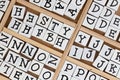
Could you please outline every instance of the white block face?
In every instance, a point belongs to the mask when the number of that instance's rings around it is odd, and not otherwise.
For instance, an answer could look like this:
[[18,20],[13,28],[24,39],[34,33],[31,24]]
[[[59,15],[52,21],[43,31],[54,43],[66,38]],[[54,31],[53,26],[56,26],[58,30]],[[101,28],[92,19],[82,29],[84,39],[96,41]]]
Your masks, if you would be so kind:
[[107,1],[108,0],[93,0],[96,2],[102,5],[105,5]]
[[92,37],[92,38],[89,44],[89,47],[98,51],[100,51],[104,42],[104,41],[95,37]]
[[41,8],[42,7],[45,9],[52,11],[55,4],[56,0],[49,0],[51,1],[46,0],[42,0]]
[[3,59],[0,59],[0,67],[3,62]]
[[73,45],[71,48],[70,53],[69,51],[69,56],[73,58],[78,59],[80,60],[83,52],[83,48]]
[[34,5],[41,6],[42,0],[30,0],[28,1],[34,4]]
[[34,46],[30,44],[26,43],[21,52],[23,55],[31,59],[32,59],[35,54],[36,54],[37,50],[38,49]]
[[30,38],[32,34],[33,28],[33,26],[29,26],[28,24],[23,24],[19,31],[19,35],[20,34],[26,37]]
[[[52,19],[53,18],[45,14],[41,13],[39,16],[38,21],[37,19],[37,24],[45,28],[48,28],[49,25]],[[44,0],[44,1],[45,1],[46,0]]]
[[0,21],[1,21],[4,14],[4,12],[0,11],[0,15],[1,13],[0,17]]
[[61,71],[65,73],[63,74],[66,74],[70,76],[72,76],[73,72],[75,71],[76,65],[70,62],[66,61],[65,62],[63,66]]
[[82,25],[90,29],[94,29],[95,26],[97,21],[97,18],[88,14],[87,14]]
[[[79,80],[84,80],[87,74],[88,70],[81,67],[77,66],[73,74],[73,77]],[[72,80],[72,79],[71,78],[71,80]]]
[[60,31],[63,25],[63,23],[57,20],[53,19],[52,20],[48,28],[49,30],[54,32],[58,34],[59,34]]
[[90,35],[87,34],[81,31],[78,32],[80,33],[78,33],[76,38],[75,41],[77,43],[83,46],[86,46],[90,38]]
[[39,49],[36,54],[34,59],[37,60],[37,61],[42,63],[45,64],[48,59],[48,58],[50,54],[48,52],[41,49]]
[[20,53],[21,50],[24,44],[25,43],[21,40],[14,37],[13,37],[8,47],[10,49],[18,53]]
[[111,20],[115,13],[115,11],[107,7],[104,7],[100,15],[101,17],[106,19],[110,21],[111,21]]
[[92,72],[89,72],[85,80],[99,80],[100,78],[100,76]]
[[18,18],[19,19],[23,19],[23,16],[24,18],[26,8],[22,6],[14,5],[12,10],[11,17]]
[[117,78],[120,78],[120,70],[117,75]]
[[0,10],[5,12],[10,2],[9,0],[2,0],[0,4],[1,5]]
[[105,33],[107,30],[109,26],[110,21],[109,21],[105,19],[100,17],[99,19],[98,17],[98,20],[95,26],[95,30],[96,29],[100,31]]
[[101,56],[107,59],[108,60],[110,60],[114,52],[114,49],[106,45],[103,45],[103,46],[99,54]]
[[3,46],[8,46],[10,41],[12,37],[13,36],[4,32],[0,32],[0,44],[5,45]]
[[96,51],[88,48],[84,48],[83,52],[82,59],[90,62],[93,62],[96,54]]
[[65,2],[63,3],[69,4],[71,0],[58,0],[63,2]]
[[120,16],[119,16],[115,14],[113,17],[111,22],[110,25],[118,29],[120,29]]
[[120,3],[120,1],[118,0],[109,0],[107,4],[107,6],[116,11],[118,10]]
[[74,31],[74,28],[66,24],[64,24],[61,29],[59,35],[60,35],[66,38],[70,39]]
[[6,76],[7,77],[9,77],[14,67],[11,65],[5,62],[4,61],[0,67],[0,73]]
[[98,56],[92,65],[98,69],[102,71],[105,70],[106,66],[107,68],[108,61],[102,57],[100,56]]
[[13,18],[12,18],[8,26],[8,29],[13,30],[11,31],[18,32],[19,31],[23,23],[21,23],[23,22],[17,19]]
[[25,73],[24,77],[22,77],[24,78],[20,80],[28,80],[26,79],[31,80],[37,80],[37,78],[29,74]]
[[57,0],[53,9],[53,12],[58,13],[58,14],[63,16],[67,7],[67,4],[61,1]]
[[103,6],[95,2],[93,2],[90,7],[88,11],[88,13],[96,17],[99,17],[103,8]]
[[71,77],[71,80],[80,80],[73,77]]
[[39,75],[41,72],[44,66],[45,65],[37,61],[33,60],[30,65],[28,71],[29,71],[34,74],[37,75]]
[[105,68],[105,72],[106,72],[112,75],[116,76],[120,68],[120,65],[112,61],[109,61],[109,65],[108,63],[106,70]]
[[8,50],[8,48],[0,44],[0,58],[3,59],[6,54]]
[[54,69],[56,69],[58,67],[60,60],[60,58],[54,55],[50,54],[47,60],[46,65]]
[[38,18],[38,16],[37,15],[30,12],[27,12],[23,22],[26,24],[30,25],[31,26],[35,26],[36,22]]
[[105,36],[113,40],[117,40],[119,34],[119,30],[111,26],[110,26],[105,34]]
[[45,68],[44,67],[39,77],[39,80],[52,80],[53,76],[54,76],[54,72],[51,71]]
[[68,42],[68,40],[60,36],[58,36],[54,45],[54,47],[64,51],[66,49]]
[[67,80],[71,80],[71,76],[67,74],[63,73],[65,72],[60,72],[58,77],[57,80],[65,80],[63,79]]

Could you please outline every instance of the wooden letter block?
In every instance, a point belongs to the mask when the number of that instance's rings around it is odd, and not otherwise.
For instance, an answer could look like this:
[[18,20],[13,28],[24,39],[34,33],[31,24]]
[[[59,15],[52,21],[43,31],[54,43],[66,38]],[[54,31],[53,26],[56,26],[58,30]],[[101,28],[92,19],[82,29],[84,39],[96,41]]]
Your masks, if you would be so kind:
[[102,5],[105,5],[107,1],[108,0],[93,0],[96,2]]
[[0,15],[1,13],[0,17],[0,21],[1,21],[4,14],[4,12],[0,11]]
[[96,51],[88,48],[84,48],[83,52],[82,59],[90,62],[93,62],[96,54]]
[[42,2],[42,0],[30,0],[28,1],[40,7]]
[[5,12],[10,2],[9,0],[1,0],[0,3],[0,10]]
[[94,29],[95,25],[97,21],[97,18],[88,14],[87,14],[82,25],[90,29]]
[[80,60],[83,52],[83,48],[76,46],[73,45],[69,53],[69,56],[75,58],[75,59],[79,59]]
[[25,73],[23,79],[20,80],[37,80],[37,78],[27,73]]
[[2,60],[7,53],[8,49],[8,48],[0,44],[0,57]]
[[13,8],[11,15],[11,17],[18,18],[19,19],[23,19],[25,12],[26,8],[22,6],[14,5]]
[[83,46],[86,46],[90,38],[90,35],[87,34],[81,31],[78,32],[80,33],[78,33],[76,38],[75,41],[77,43]]
[[95,61],[94,60],[93,66],[102,71],[105,70],[106,66],[107,68],[108,61],[102,57],[100,56],[98,56]]
[[100,51],[104,42],[104,41],[95,37],[92,37],[92,38],[89,44],[89,47],[98,51]]
[[[58,77],[57,80],[71,80],[71,76],[67,74],[63,73],[65,72],[60,72]],[[73,80],[74,80],[74,79],[73,78]]]

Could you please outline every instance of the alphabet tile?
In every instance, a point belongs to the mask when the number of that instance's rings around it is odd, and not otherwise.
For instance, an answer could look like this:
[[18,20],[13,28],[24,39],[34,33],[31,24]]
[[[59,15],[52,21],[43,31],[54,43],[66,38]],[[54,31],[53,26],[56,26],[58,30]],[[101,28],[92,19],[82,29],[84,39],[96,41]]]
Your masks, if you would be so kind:
[[48,52],[41,49],[38,49],[37,53],[36,54],[34,59],[37,60],[37,61],[42,63],[45,64],[48,59],[48,58],[50,54]]
[[30,12],[27,12],[23,22],[26,24],[30,25],[31,26],[35,26],[36,22],[38,18],[38,16],[37,15]]
[[6,76],[7,77],[9,77],[14,67],[11,65],[5,62],[4,61],[0,67],[0,73]]
[[107,68],[108,61],[102,57],[100,56],[98,56],[95,61],[94,60],[93,66],[102,71],[105,70],[106,66]]
[[79,59],[80,60],[82,55],[83,49],[83,48],[73,45],[71,48],[70,53],[69,51],[69,56],[75,58],[75,59]]
[[8,50],[8,48],[0,44],[0,58],[3,59],[6,54]]
[[11,17],[18,18],[19,19],[23,19],[25,12],[26,8],[22,6],[14,5],[13,8],[11,15]]
[[95,26],[97,21],[97,18],[88,14],[87,14],[82,25],[90,29],[94,29]]
[[38,21],[37,19],[37,24],[45,28],[48,28],[49,25],[52,19],[53,18],[45,14],[41,13],[39,16]]
[[54,69],[56,69],[57,68],[60,61],[60,58],[54,55],[50,54],[47,60],[46,65]]
[[22,25],[22,21],[18,20],[19,19],[12,18],[8,26],[8,30],[9,29],[13,31],[18,32],[20,29]]
[[54,76],[54,72],[49,70],[45,68],[44,67],[39,77],[39,80],[52,80],[53,76]]
[[0,32],[0,44],[5,45],[3,46],[8,46],[9,43],[12,37],[13,36],[9,34],[4,32]]
[[107,59],[108,60],[110,60],[114,52],[114,49],[109,46],[108,46],[104,44],[99,54],[101,56]]
[[2,0],[0,3],[0,7],[1,5],[0,10],[5,12],[10,2],[9,0]]
[[27,73],[25,73],[23,79],[20,80],[28,80],[26,79],[31,80],[37,80],[37,78]]
[[98,16],[100,15],[103,8],[103,6],[95,2],[93,2],[90,7],[88,11],[88,13],[96,17],[100,17]]
[[84,48],[82,58],[84,60],[86,60],[90,62],[93,62],[96,54],[96,51],[88,48]]
[[105,5],[107,1],[108,0],[93,0],[96,2],[102,5]]
[[119,34],[119,30],[111,26],[110,25],[106,33],[105,32],[105,36],[113,40],[117,40]]
[[89,44],[89,47],[98,51],[100,51],[104,42],[104,41],[95,37],[92,37]]
[[28,71],[36,75],[39,75],[41,72],[44,66],[45,65],[37,61],[33,60],[30,65]]
[[[67,80],[71,80],[71,76],[67,74],[63,73],[65,72],[60,72],[58,77],[57,80],[65,80],[63,79]],[[74,78],[73,80],[75,80]]]
[[30,0],[28,1],[38,6],[41,6],[42,0]]
[[109,61],[107,68],[105,69],[105,73],[106,72],[114,76],[116,76],[120,68],[120,65],[112,61]]
[[89,41],[90,37],[91,36],[81,31],[78,32],[80,33],[78,33],[76,38],[75,41],[77,43],[83,46],[86,46]]
[[1,13],[0,17],[0,21],[1,21],[4,14],[4,12],[0,11],[0,15]]

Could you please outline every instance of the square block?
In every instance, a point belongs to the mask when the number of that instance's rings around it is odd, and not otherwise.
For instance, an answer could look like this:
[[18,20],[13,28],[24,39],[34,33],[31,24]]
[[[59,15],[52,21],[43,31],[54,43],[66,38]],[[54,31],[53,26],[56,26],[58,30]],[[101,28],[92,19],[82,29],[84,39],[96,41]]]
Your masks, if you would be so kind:
[[55,33],[48,30],[47,30],[43,38],[44,41],[52,45],[54,45],[55,42],[58,35]]
[[70,62],[66,61],[65,62],[63,66],[61,71],[65,73],[63,74],[68,74],[66,75],[72,76],[72,75],[74,72],[76,68],[76,65]]
[[84,80],[87,74],[88,70],[84,68],[77,66],[73,74],[73,77],[79,80]]
[[68,42],[69,41],[65,38],[60,36],[58,36],[54,45],[54,47],[64,51],[66,49]]
[[118,10],[120,4],[120,0],[108,0],[107,6],[116,11]]
[[33,28],[34,27],[27,24],[23,24],[19,31],[19,35],[20,34],[26,37],[30,38],[32,34]]
[[23,79],[20,80],[37,80],[37,78],[27,73],[25,73]]
[[111,26],[110,25],[107,31],[106,30],[105,36],[113,40],[117,40],[119,34],[119,30]]
[[105,5],[107,1],[108,0],[93,0],[96,2],[102,5]]
[[97,22],[97,18],[88,14],[87,14],[82,24],[83,26],[89,28],[90,29],[94,29],[95,26]]
[[1,0],[0,3],[0,10],[5,12],[10,2],[9,0]]
[[13,18],[12,18],[8,26],[8,29],[13,30],[11,31],[18,32],[19,31],[23,23],[21,23],[23,22],[17,19]]
[[120,65],[112,61],[109,61],[109,62],[106,69],[105,68],[105,72],[106,72],[114,76],[116,76],[120,68]]
[[32,61],[29,67],[28,71],[36,75],[40,75],[41,72],[44,66],[45,65],[37,61],[33,60]]
[[106,66],[107,68],[108,61],[102,57],[100,56],[98,56],[92,65],[98,69],[102,71],[105,70]]
[[100,77],[100,80],[109,80],[103,77]]
[[115,11],[111,9],[110,8],[105,6],[102,11],[100,15],[101,17],[107,19],[108,21],[112,21],[111,20],[115,13]]
[[56,0],[42,0],[41,8],[42,7],[45,9],[52,11],[55,4]]
[[96,17],[99,17],[103,8],[103,6],[95,2],[93,2],[90,7],[88,11],[88,13]]
[[13,36],[9,34],[4,32],[0,32],[0,44],[1,44],[7,47],[9,44],[12,37]]
[[60,62],[60,58],[54,55],[50,54],[47,60],[46,65],[54,69],[58,69],[57,68]]
[[70,53],[69,51],[69,56],[73,58],[78,59],[80,60],[83,52],[83,48],[73,45],[71,48]]
[[66,24],[64,24],[61,29],[59,33],[59,35],[60,35],[66,38],[70,39],[75,29],[72,27]]
[[60,31],[63,25],[63,23],[57,20],[53,19],[52,20],[48,28],[50,30],[58,34],[59,34]]
[[[60,72],[58,76],[57,80],[71,80],[71,76],[67,74],[63,73],[65,72]],[[74,79],[73,78],[73,80],[74,80]]]
[[92,37],[89,44],[89,47],[98,51],[100,51],[104,42],[104,41],[98,38],[94,37]]
[[11,17],[18,18],[19,19],[23,19],[23,16],[24,18],[26,8],[22,6],[14,5],[12,10]]
[[42,70],[40,75],[38,79],[41,80],[52,80],[53,76],[54,76],[54,72],[49,70],[45,68],[42,69],[44,70]]
[[[53,18],[45,14],[41,13],[39,16],[38,21],[37,19],[37,24],[45,28],[48,28],[49,25],[52,19]],[[46,0],[44,0],[44,1],[45,1]]]
[[14,37],[11,39],[11,41],[8,47],[8,48],[18,53],[20,53],[21,49],[23,48],[24,42],[21,40]]
[[4,12],[0,11],[0,15],[1,13],[0,17],[0,21],[1,21],[4,14]]
[[8,49],[8,48],[0,44],[0,57],[2,60],[7,53]]
[[13,66],[5,62],[4,61],[0,67],[0,73],[6,76],[7,77],[9,77],[12,72],[14,68]]
[[48,58],[50,54],[48,52],[41,49],[38,49],[37,53],[36,54],[34,59],[44,64],[45,64],[48,59]]
[[110,60],[114,52],[114,49],[109,46],[104,44],[99,54],[101,56],[109,60]]
[[29,0],[29,2],[40,7],[42,2],[42,0]]
[[89,72],[87,75],[86,79],[84,80],[99,80],[100,78],[100,76],[92,72]]
[[57,13],[63,16],[67,7],[67,4],[61,1],[57,0],[54,7],[53,8],[53,12]]
[[90,62],[93,62],[96,54],[96,51],[92,49],[86,48],[84,48],[83,52],[82,59]]
[[34,55],[35,55],[37,51],[37,47],[34,46],[28,43],[26,43],[23,48],[21,52],[22,54],[31,59],[32,59]]
[[90,38],[90,35],[85,33],[81,31],[78,32],[80,33],[78,33],[76,38],[75,41],[77,43],[83,46],[86,46],[87,45]]
[[95,26],[95,30],[96,29],[100,31],[105,33],[107,30],[109,26],[110,21],[109,21],[105,19],[100,17],[99,19],[98,17],[98,20]]
[[35,26],[36,22],[38,18],[38,16],[37,15],[30,12],[27,12],[23,22],[26,24],[30,25],[31,26]]

